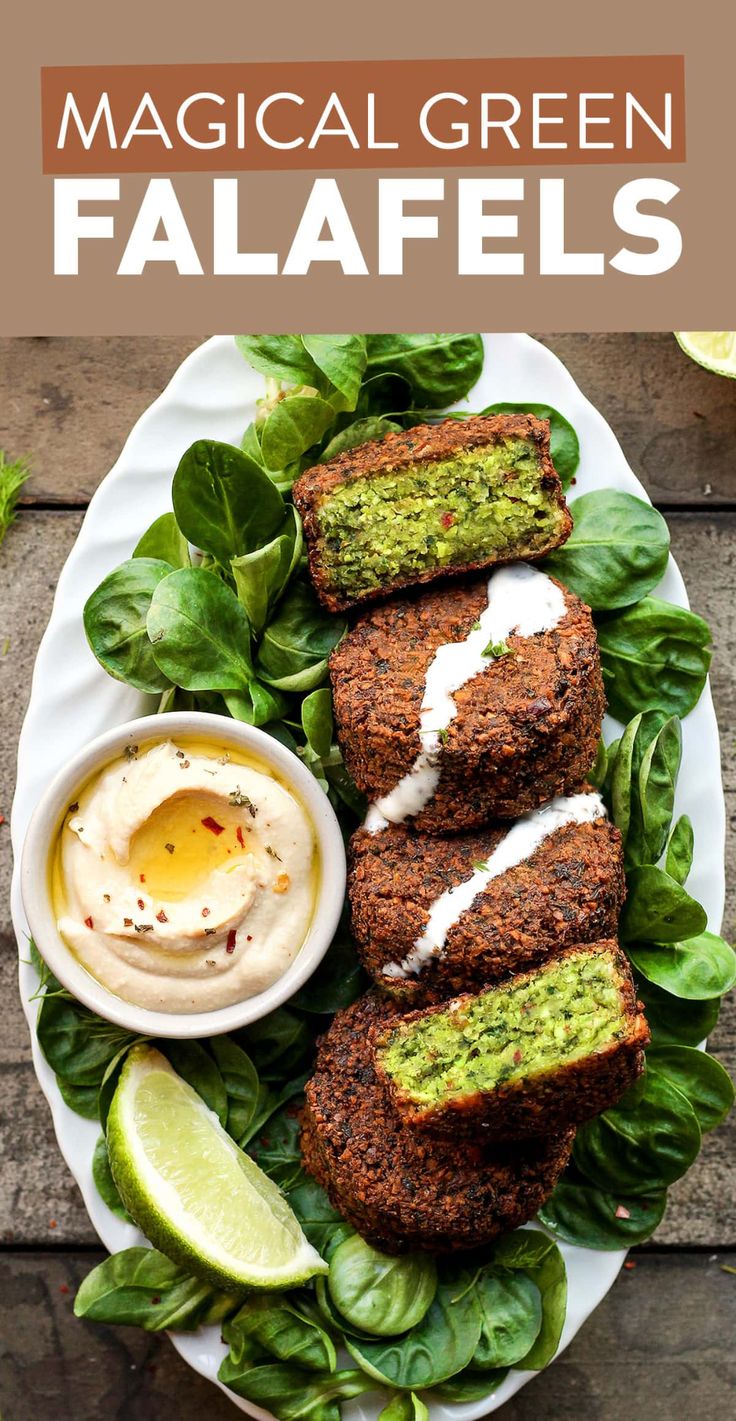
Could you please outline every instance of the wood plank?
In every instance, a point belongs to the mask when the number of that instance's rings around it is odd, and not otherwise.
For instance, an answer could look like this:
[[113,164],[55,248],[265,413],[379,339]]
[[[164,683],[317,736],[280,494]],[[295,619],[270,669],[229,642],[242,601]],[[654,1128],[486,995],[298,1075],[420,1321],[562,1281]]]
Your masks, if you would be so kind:
[[[8,826],[0,826],[0,989],[5,1006],[4,1030],[0,1039],[0,1068],[4,1087],[0,1115],[0,1157],[6,1161],[5,1186],[0,1204],[0,1237],[30,1243],[94,1241],[94,1235],[76,1189],[54,1143],[48,1109],[33,1078],[26,1025],[17,999],[15,947],[7,909],[11,865]],[[0,662],[0,698],[5,733],[0,744],[0,813],[9,814],[14,772],[14,748],[28,694],[35,650],[48,614],[59,571],[79,526],[78,514],[38,512],[22,514],[3,547],[0,565],[0,646],[8,634],[11,648]],[[733,865],[736,846],[736,563],[736,515],[673,515],[671,519],[673,546],[689,586],[694,607],[711,619],[717,652],[712,684],[720,721],[728,815],[728,865]],[[728,1125],[707,1138],[702,1155],[686,1178],[672,1190],[670,1208],[657,1236],[660,1243],[713,1245],[736,1243],[736,1203],[732,1162],[736,1154],[736,1116]],[[732,1069],[736,1066],[736,1000],[731,997],[710,1046]],[[734,935],[736,904],[731,873],[726,928]]]
[[[163,388],[184,356],[203,338],[41,337],[0,339],[0,445],[9,455],[32,454],[34,473],[27,489],[27,501],[85,503],[116,458],[134,421]],[[731,383],[704,371],[683,355],[672,336],[665,333],[549,334],[541,339],[561,357],[585,393],[605,415],[619,437],[632,467],[643,479],[656,502],[709,506],[736,502],[736,391]]]
[[[697,1415],[701,1421],[718,1421],[731,1413],[736,1379],[733,1349],[727,1344],[736,1327],[736,1281],[722,1266],[732,1266],[735,1255],[638,1255],[635,1268],[621,1275],[614,1288],[559,1360],[512,1399],[501,1412],[505,1421],[555,1421],[572,1416],[590,1421],[617,1421],[628,1416],[655,1421]],[[205,1413],[211,1421],[228,1421],[238,1414],[225,1396],[184,1365],[166,1339],[130,1328],[110,1328],[75,1320],[72,1310],[74,1290],[101,1254],[7,1253],[0,1257],[0,1387],[3,1421],[57,1421],[61,1415],[93,1421],[118,1417],[130,1421],[197,1421]]]

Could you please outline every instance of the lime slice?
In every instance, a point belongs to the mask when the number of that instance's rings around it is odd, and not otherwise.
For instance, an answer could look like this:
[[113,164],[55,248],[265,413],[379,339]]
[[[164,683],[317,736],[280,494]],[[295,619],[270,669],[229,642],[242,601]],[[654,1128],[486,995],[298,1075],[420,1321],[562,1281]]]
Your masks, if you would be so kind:
[[736,379],[736,332],[681,332],[674,333],[680,345],[687,355],[709,371]]
[[111,1171],[127,1210],[152,1243],[173,1260],[222,1288],[289,1288],[329,1269],[304,1235],[298,1221],[279,1189],[233,1141],[199,1095],[177,1075],[159,1050],[140,1044],[129,1053],[114,1096],[106,1128]]

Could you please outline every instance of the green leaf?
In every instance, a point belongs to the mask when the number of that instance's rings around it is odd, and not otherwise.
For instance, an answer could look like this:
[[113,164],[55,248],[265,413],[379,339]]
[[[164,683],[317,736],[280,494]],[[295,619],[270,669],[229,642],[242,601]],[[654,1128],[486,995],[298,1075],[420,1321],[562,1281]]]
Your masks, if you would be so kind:
[[342,335],[302,335],[303,345],[314,362],[335,388],[343,396],[342,409],[353,410],[356,405],[367,360],[366,336],[360,334]]
[[641,809],[643,836],[643,852],[646,856],[645,862],[657,863],[665,848],[672,819],[676,785],[682,756],[682,739],[680,721],[672,716],[662,727],[644,753],[639,773],[639,798]]
[[18,498],[24,485],[30,476],[31,470],[27,459],[21,458],[15,461],[6,460],[5,450],[0,450],[0,545],[17,515],[15,511]]
[[91,650],[108,674],[145,692],[154,693],[164,690],[170,682],[156,662],[147,632],[147,617],[156,588],[173,571],[169,564],[157,559],[138,557],[123,563],[102,581],[85,604],[83,615],[84,628]]
[[331,1255],[328,1290],[335,1307],[351,1326],[364,1333],[379,1337],[390,1337],[417,1327],[425,1316],[437,1292],[437,1270],[433,1258],[427,1254],[418,1253],[389,1256],[374,1248],[356,1233],[342,1242]]
[[260,1134],[251,1140],[248,1146],[248,1152],[264,1172],[286,1193],[305,1181],[299,1140],[301,1127],[298,1109],[293,1102],[271,1116]]
[[329,1257],[331,1252],[345,1239],[354,1233],[353,1229],[331,1205],[326,1193],[311,1177],[289,1191],[288,1202],[296,1215],[307,1238],[323,1257]]
[[260,464],[235,446],[212,440],[197,440],[182,456],[173,480],[172,497],[178,526],[189,542],[215,558],[226,568],[231,559],[254,550],[275,537],[284,524],[285,508],[281,495]]
[[106,1068],[118,1055],[121,1048],[126,1051],[139,1038],[115,1025],[103,1021],[74,1000],[66,997],[47,995],[42,1000],[37,1021],[37,1037],[45,1058],[57,1075],[78,1086],[97,1087],[102,1081]]
[[306,692],[317,688],[327,675],[327,657],[344,633],[346,625],[345,620],[322,611],[311,588],[300,579],[290,585],[273,618],[265,629],[254,667],[259,677],[267,683],[285,691]]
[[214,1291],[200,1279],[196,1279],[156,1250],[144,1247],[133,1247],[110,1256],[88,1274],[77,1292],[74,1307],[75,1316],[107,1324],[136,1326],[148,1331],[196,1331],[203,1323],[219,1321],[238,1305],[238,1297]]
[[482,371],[484,354],[482,338],[476,334],[368,334],[366,379],[379,374],[400,375],[410,383],[415,406],[431,409],[443,409],[466,395],[477,381]]
[[282,335],[260,334],[256,335],[241,335],[234,337],[237,347],[251,366],[267,376],[289,384],[314,384],[317,377],[317,370],[299,335],[294,334]]
[[[577,594],[595,611],[617,609],[638,602],[653,590],[661,579],[667,567],[670,539],[666,521],[651,505],[628,493],[602,488],[572,501],[573,531],[564,546],[545,560],[544,568]],[[553,438],[553,461],[557,464]]]
[[162,515],[154,521],[138,542],[133,553],[133,558],[145,557],[165,561],[172,569],[191,566],[191,561],[188,543],[180,531],[174,514],[170,512]]
[[694,835],[691,821],[686,814],[679,818],[674,826],[667,845],[665,863],[665,871],[679,884],[684,885],[689,875],[692,866],[694,847]]
[[366,986],[367,978],[346,925],[341,925],[327,953],[316,970],[304,985],[291,999],[292,1005],[303,1011],[325,1015],[332,1014],[354,1002]]
[[[236,1356],[248,1355],[247,1342],[254,1342],[261,1353],[265,1352],[280,1361],[290,1362],[311,1372],[336,1372],[336,1355],[333,1341],[319,1324],[306,1316],[283,1295],[257,1295],[249,1298],[243,1306],[228,1322],[223,1331],[224,1340],[233,1348]],[[246,1338],[246,1348],[242,1346],[242,1338]]]
[[468,1365],[478,1344],[481,1330],[481,1318],[471,1272],[443,1265],[434,1299],[421,1322],[402,1336],[367,1342],[347,1335],[345,1343],[350,1355],[367,1373],[379,1382],[404,1389],[418,1390],[432,1387],[454,1375]]
[[219,1368],[218,1379],[240,1396],[255,1403],[281,1421],[341,1421],[339,1402],[375,1389],[375,1385],[361,1372],[356,1370],[328,1373],[324,1378],[306,1373],[299,1368],[285,1363],[277,1363],[255,1366],[248,1362],[244,1368],[235,1365],[228,1356]]
[[62,1076],[56,1076],[57,1084],[62,1098],[68,1107],[85,1119],[99,1120],[98,1091],[97,1086],[79,1086],[67,1081]]
[[531,1370],[541,1370],[550,1362],[557,1352],[565,1320],[567,1303],[567,1280],[565,1264],[557,1245],[553,1243],[552,1247],[537,1264],[525,1269],[526,1274],[535,1284],[541,1294],[542,1320],[538,1336],[527,1353],[520,1359],[518,1366]]
[[286,713],[289,703],[288,697],[284,693],[263,684],[253,677],[244,691],[229,691],[222,694],[228,713],[235,719],[249,725],[268,728],[270,722],[277,720]]
[[238,1142],[243,1138],[254,1117],[258,1100],[259,1078],[255,1067],[249,1056],[231,1037],[224,1035],[211,1038],[209,1044],[226,1092],[226,1118],[224,1122],[229,1134]]
[[334,406],[317,395],[292,394],[279,401],[270,412],[260,430],[260,439],[262,456],[267,470],[278,471],[299,459],[301,455],[318,443],[335,422],[336,414]]
[[717,1022],[720,1008],[720,996],[698,1001],[679,998],[637,975],[636,986],[638,995],[644,1003],[646,1016],[652,1035],[652,1045],[678,1044],[696,1046],[710,1035]]
[[602,669],[610,713],[623,722],[644,710],[653,709],[682,718],[695,706],[704,687],[711,659],[710,631],[706,623],[694,613],[652,597],[648,597],[621,612],[604,616],[597,624]]
[[706,1133],[721,1124],[731,1109],[734,1099],[734,1087],[727,1072],[720,1063],[704,1051],[685,1046],[669,1045],[649,1048],[646,1055],[647,1072],[660,1074],[673,1084],[687,1098],[696,1114],[701,1130]]
[[472,1369],[487,1372],[517,1364],[528,1356],[541,1331],[543,1314],[541,1292],[531,1276],[521,1271],[513,1272],[505,1269],[491,1267],[483,1270],[475,1285],[475,1292],[481,1313],[481,1335],[472,1359]]
[[469,1402],[489,1398],[496,1391],[507,1375],[507,1368],[495,1372],[479,1373],[466,1369],[433,1389],[433,1395],[438,1399],[452,1403]]
[[736,955],[730,945],[716,935],[709,932],[702,932],[689,938],[666,945],[659,943],[633,942],[627,946],[627,952],[637,969],[643,976],[675,997],[697,1001],[703,1001],[720,997],[730,990],[736,980]]
[[225,1127],[228,1116],[228,1097],[224,1081],[218,1066],[199,1041],[166,1040],[161,1043],[161,1049],[177,1073],[200,1095],[207,1105],[217,1116],[221,1124]]
[[92,1169],[93,1179],[99,1194],[109,1209],[119,1218],[128,1222],[132,1222],[128,1213],[123,1204],[111,1173],[105,1136],[101,1135],[98,1140],[93,1154]]
[[620,923],[621,936],[626,943],[642,940],[664,943],[675,943],[702,933],[707,921],[706,910],[663,870],[651,864],[633,869],[627,878],[627,897]]
[[312,692],[303,699],[301,707],[301,718],[302,726],[308,744],[316,756],[323,758],[329,754],[332,743],[333,729],[332,695],[330,688],[326,687]]
[[378,1416],[378,1421],[429,1421],[429,1411],[422,1399],[412,1392],[397,1392],[382,1409]]
[[279,599],[302,555],[303,541],[301,521],[295,508],[291,505],[285,512],[283,528],[271,541],[252,551],[231,560],[231,568],[238,597],[245,609],[254,635],[259,636],[273,607]]
[[655,1193],[668,1186],[685,1173],[700,1152],[701,1132],[696,1115],[686,1097],[660,1074],[646,1072],[642,1096],[631,1109],[625,1108],[624,1103],[587,1122],[578,1130],[573,1148],[573,1159],[578,1169],[589,1179],[605,1191],[623,1196]]
[[609,1251],[629,1248],[648,1239],[661,1222],[666,1206],[666,1190],[660,1190],[650,1195],[624,1196],[608,1193],[596,1187],[580,1176],[566,1173],[538,1214],[539,1220],[561,1239],[580,1247]]
[[402,426],[395,421],[377,415],[373,415],[353,421],[333,436],[321,454],[319,462],[326,462],[341,453],[367,442],[383,438],[387,433],[399,431]]
[[302,1017],[288,1007],[281,1007],[233,1034],[235,1039],[242,1045],[252,1059],[261,1080],[281,1083],[290,1080],[310,1063],[313,1052],[314,1037],[312,1030]]
[[[505,413],[529,413],[542,420],[550,420],[550,450],[552,461],[560,477],[563,489],[567,489],[570,485],[579,465],[580,451],[578,437],[574,428],[564,416],[554,408],[546,404],[526,403],[507,403],[492,404],[483,410],[482,414]],[[573,582],[568,583],[564,575],[555,571],[554,575],[578,592],[578,589]],[[586,498],[596,498],[598,494],[591,494],[575,501],[574,509]],[[584,593],[578,593],[587,601],[589,600]]]
[[246,690],[252,675],[250,641],[251,631],[246,614],[234,593],[211,572],[192,568],[172,572],[156,588],[147,617],[148,633],[157,665],[175,683],[190,691],[227,690]]

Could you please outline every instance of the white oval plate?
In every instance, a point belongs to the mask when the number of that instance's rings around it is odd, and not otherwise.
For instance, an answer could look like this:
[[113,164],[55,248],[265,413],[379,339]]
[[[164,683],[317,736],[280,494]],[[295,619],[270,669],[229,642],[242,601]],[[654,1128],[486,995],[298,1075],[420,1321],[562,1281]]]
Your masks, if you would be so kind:
[[[112,1252],[143,1241],[137,1229],[117,1219],[104,1205],[93,1184],[91,1164],[99,1126],[76,1115],[64,1103],[35,1037],[36,1003],[29,1001],[38,981],[28,962],[27,928],[20,899],[18,872],[21,845],[32,810],[59,765],[100,733],[151,708],[150,699],[106,676],[86,645],[82,624],[83,603],[102,578],[127,556],[153,519],[170,508],[171,479],[182,454],[195,439],[209,437],[238,444],[263,391],[263,379],[246,364],[230,336],[209,339],[185,360],[166,389],[136,423],[118,460],[93,497],[78,538],[59,579],[52,614],[37,656],[29,705],[20,740],[17,783],[11,823],[15,865],[12,892],[12,915],[19,945],[21,997],[31,1030],[35,1070],[51,1108],[60,1149],[80,1188],[91,1219],[105,1247]],[[607,423],[578,389],[569,373],[548,349],[524,334],[486,335],[483,376],[461,407],[476,410],[500,401],[546,403],[558,409],[576,428],[581,444],[581,460],[572,496],[609,486],[647,498]],[[682,765],[675,812],[690,814],[695,830],[695,860],[688,888],[705,905],[711,930],[719,931],[723,909],[725,811],[721,781],[718,733],[709,687],[684,725]],[[605,1253],[563,1245],[569,1280],[569,1301],[561,1349],[567,1345],[610,1288],[624,1261],[625,1252]],[[535,1374],[514,1370],[492,1396],[474,1403],[432,1406],[432,1421],[474,1421],[499,1407]],[[172,1336],[175,1347],[188,1363],[213,1382],[226,1350],[215,1327],[191,1336]],[[688,606],[684,582],[672,558],[658,593],[676,604]],[[383,1403],[376,1394],[366,1402],[352,1401],[345,1409],[346,1421],[374,1421]],[[269,1414],[226,1391],[235,1406],[258,1418]]]

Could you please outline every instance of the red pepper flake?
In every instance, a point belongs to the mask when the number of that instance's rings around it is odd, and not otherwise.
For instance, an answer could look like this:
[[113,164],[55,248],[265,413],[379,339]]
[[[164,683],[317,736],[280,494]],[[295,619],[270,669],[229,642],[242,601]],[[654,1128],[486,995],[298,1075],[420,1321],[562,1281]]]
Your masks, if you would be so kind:
[[238,825],[236,829],[236,838],[241,848],[245,848],[242,826]]
[[54,1218],[49,1221],[48,1227],[51,1229],[55,1229],[57,1226],[57,1222]]
[[69,1286],[65,1284],[59,1285],[59,1292],[65,1295],[69,1294],[70,1290]]
[[4,824],[5,824],[6,820],[4,815],[0,814],[0,826]]
[[201,915],[206,918],[210,915],[210,907],[203,907]]
[[246,941],[250,942],[254,939],[252,939],[252,935],[248,934],[247,936],[246,934]]
[[94,922],[92,916],[85,918],[84,922],[87,927],[92,930],[94,926]]
[[180,769],[186,769],[190,767],[190,761],[187,759],[183,759],[180,763]]
[[201,820],[201,825],[218,836],[224,831],[224,826],[219,823],[212,816],[208,816]]
[[623,1266],[625,1270],[630,1271],[636,1268],[636,1262],[631,1260],[625,1262]]
[[517,1048],[513,1055],[513,1062],[517,1065],[521,1063],[522,1059],[522,1053],[521,1049]]
[[161,1300],[160,1295],[156,1295],[151,1298],[151,1304],[156,1305],[160,1304]]
[[141,884],[146,882],[146,876],[143,872],[139,876]]
[[454,525],[456,521],[455,515],[448,511],[441,515],[440,521],[442,526],[447,529]]
[[143,899],[139,897],[137,900],[137,905],[140,910],[143,910],[145,907],[145,903]]
[[236,943],[236,929],[231,929],[228,933],[226,944],[226,952],[230,954],[234,952]]
[[623,1205],[619,1204],[615,1211],[615,1217],[623,1219],[629,1219],[631,1216],[630,1211]]
[[157,921],[160,923],[164,923],[168,922],[168,918],[164,910],[162,908],[156,915]]
[[127,917],[123,918],[124,926],[128,927],[133,926],[133,922],[132,918]]

